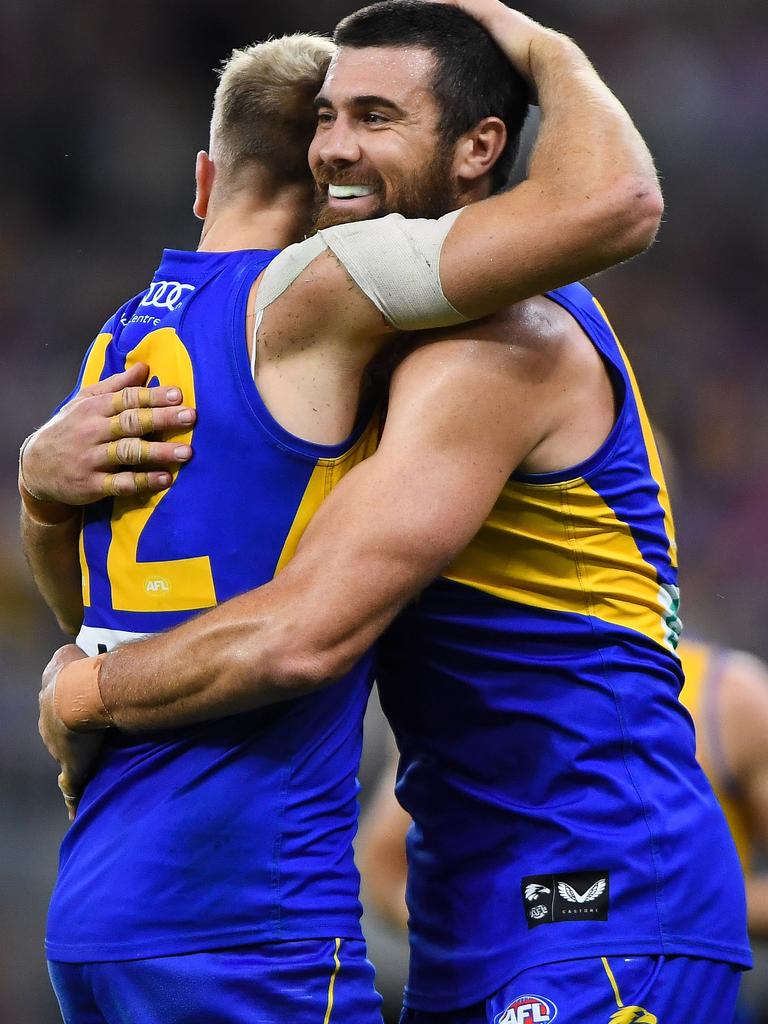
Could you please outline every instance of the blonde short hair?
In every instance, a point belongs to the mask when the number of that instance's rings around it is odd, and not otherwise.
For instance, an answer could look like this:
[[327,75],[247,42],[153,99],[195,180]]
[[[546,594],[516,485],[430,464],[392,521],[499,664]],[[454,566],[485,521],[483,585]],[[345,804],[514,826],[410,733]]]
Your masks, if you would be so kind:
[[319,90],[336,48],[329,38],[308,34],[296,34],[266,41],[235,51],[222,67],[214,101],[211,129],[211,156],[226,177],[236,177],[254,161],[281,180],[294,181],[307,175],[307,150],[314,132],[315,122],[312,101]]

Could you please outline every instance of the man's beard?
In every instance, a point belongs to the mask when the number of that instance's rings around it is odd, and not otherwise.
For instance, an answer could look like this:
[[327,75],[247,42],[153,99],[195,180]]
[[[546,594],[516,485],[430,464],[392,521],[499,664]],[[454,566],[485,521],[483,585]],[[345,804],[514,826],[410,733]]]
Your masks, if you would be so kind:
[[[375,185],[377,189],[378,205],[364,219],[376,219],[396,212],[408,218],[438,218],[458,207],[457,189],[451,172],[452,152],[448,147],[438,146],[431,160],[419,170],[417,174],[395,183],[386,194],[381,179],[366,181],[367,185]],[[332,182],[339,185],[358,183],[351,172],[334,172],[330,169],[319,168],[312,227],[316,230],[361,219],[352,212],[346,212],[343,206],[331,207],[327,204],[327,183]]]

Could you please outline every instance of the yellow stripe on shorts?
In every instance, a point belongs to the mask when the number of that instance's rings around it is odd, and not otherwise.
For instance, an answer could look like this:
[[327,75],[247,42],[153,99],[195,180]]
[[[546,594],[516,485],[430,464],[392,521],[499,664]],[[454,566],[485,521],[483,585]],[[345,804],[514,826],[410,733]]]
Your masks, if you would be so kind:
[[336,978],[340,970],[340,962],[339,953],[341,945],[341,938],[335,938],[334,963],[334,968],[329,982],[327,1003],[327,1007],[323,1024],[329,1024],[333,1007],[334,997],[334,993]]
[[606,957],[602,957],[601,960],[612,987],[618,1008],[622,1008],[623,1005],[616,980]]

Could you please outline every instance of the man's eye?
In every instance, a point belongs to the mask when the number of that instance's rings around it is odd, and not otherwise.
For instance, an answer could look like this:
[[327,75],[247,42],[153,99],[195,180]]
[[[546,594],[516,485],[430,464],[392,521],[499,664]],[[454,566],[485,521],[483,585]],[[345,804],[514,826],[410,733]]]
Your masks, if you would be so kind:
[[382,114],[375,112],[368,112],[363,119],[366,124],[382,124],[387,123],[388,119]]
[[334,118],[333,114],[329,111],[318,111],[317,116],[317,123],[320,125],[329,124],[333,122]]

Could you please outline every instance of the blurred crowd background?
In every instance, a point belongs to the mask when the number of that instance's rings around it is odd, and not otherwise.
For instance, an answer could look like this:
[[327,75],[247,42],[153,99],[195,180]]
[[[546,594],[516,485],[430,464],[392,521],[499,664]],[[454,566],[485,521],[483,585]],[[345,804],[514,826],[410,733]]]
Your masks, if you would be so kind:
[[[284,0],[278,5],[215,0],[137,0],[125,5],[73,0],[2,0],[0,6],[0,350],[1,355],[0,544],[0,800],[0,1024],[53,1024],[60,1018],[47,984],[42,947],[45,908],[66,819],[55,787],[55,771],[36,735],[36,696],[40,671],[61,637],[32,589],[17,543],[16,457],[19,444],[70,388],[84,349],[114,307],[147,284],[162,246],[194,249],[199,229],[191,214],[195,152],[205,147],[215,68],[233,47],[297,29],[327,31],[357,5],[341,0]],[[768,419],[764,276],[768,251],[768,129],[768,18],[763,0],[527,0],[526,12],[574,36],[633,114],[657,158],[668,208],[659,240],[649,255],[591,281],[634,362],[651,413],[677,458],[676,496],[685,624],[700,634],[768,656]],[[371,925],[383,982],[396,991],[403,952]],[[383,744],[375,725],[363,781],[374,775]]]

